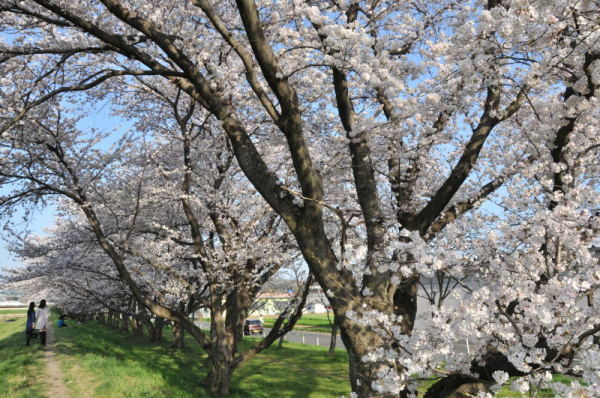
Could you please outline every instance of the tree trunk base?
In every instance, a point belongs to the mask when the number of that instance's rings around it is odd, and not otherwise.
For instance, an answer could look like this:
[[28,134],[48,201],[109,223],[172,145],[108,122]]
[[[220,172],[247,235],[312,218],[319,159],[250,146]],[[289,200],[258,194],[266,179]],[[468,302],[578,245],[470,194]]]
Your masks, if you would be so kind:
[[209,372],[205,381],[205,386],[207,391],[214,394],[219,394],[224,396],[229,395],[232,376],[233,370],[231,365],[226,364],[222,364],[216,365],[214,364]]

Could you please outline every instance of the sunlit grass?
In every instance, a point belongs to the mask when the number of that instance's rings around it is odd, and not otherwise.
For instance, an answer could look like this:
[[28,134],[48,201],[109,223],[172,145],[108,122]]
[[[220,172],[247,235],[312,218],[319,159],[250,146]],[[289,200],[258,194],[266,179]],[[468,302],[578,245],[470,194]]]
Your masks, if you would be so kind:
[[[209,397],[201,385],[208,369],[205,364],[206,356],[191,339],[186,338],[186,347],[182,350],[169,349],[170,332],[165,332],[165,342],[151,343],[144,337],[137,337],[89,322],[64,329],[57,330],[59,351],[63,362],[63,373],[73,396],[82,397]],[[232,397],[311,397],[318,398],[350,396],[346,351],[339,350],[333,360],[327,357],[325,348],[297,344],[286,342],[283,348],[271,347],[235,372],[232,385]],[[506,386],[496,396],[500,398],[514,398],[523,396]],[[543,389],[535,396],[541,398],[554,397],[553,393]],[[421,396],[436,380],[423,383],[419,391]],[[255,338],[245,338],[242,349],[252,342]],[[568,382],[568,378],[556,375],[555,380]]]
[[0,314],[21,314],[25,315],[27,311],[27,309],[25,308],[23,309],[0,309]]
[[[316,332],[327,333],[331,333],[331,325],[328,319],[327,314],[304,314],[297,322],[293,330],[300,331]],[[264,327],[271,327],[275,321],[277,317],[275,316],[269,316],[264,318]],[[330,315],[332,321],[333,319],[333,315]]]
[[[90,322],[82,324],[69,320],[69,328],[55,329],[57,358],[61,363],[63,379],[72,397],[85,398],[142,397],[146,398],[173,397],[187,398],[210,397],[203,389],[202,382],[207,373],[206,356],[190,338],[186,337],[186,347],[182,350],[174,350],[169,347],[170,331],[166,329],[164,342],[150,343],[146,337],[138,337]],[[325,348],[307,346],[286,342],[283,348],[271,347],[234,373],[231,397],[310,397],[317,398],[349,396],[347,353],[339,349],[333,360],[327,357]],[[43,369],[42,352],[35,343],[33,347],[24,347],[24,318],[14,322],[0,322],[0,397],[5,398],[35,398],[43,396]],[[497,394],[498,398],[514,398],[523,396],[505,387]],[[548,398],[555,396],[549,390],[538,391],[537,397]],[[420,390],[420,397],[434,381],[423,382]],[[255,338],[245,338],[242,349],[247,348]],[[555,381],[569,382],[569,378],[555,375]]]
[[[182,350],[169,349],[169,331],[162,343],[151,343],[144,337],[136,337],[130,334],[108,329],[93,322],[78,324],[70,322],[70,327],[56,330],[58,352],[65,381],[73,397],[209,397],[202,387],[202,382],[207,373],[206,356],[190,338],[186,339],[186,347]],[[335,359],[329,359],[324,348],[304,346],[286,342],[283,348],[272,347],[259,355],[240,369],[236,370],[232,385],[232,397],[313,397],[317,398],[349,396],[349,388],[346,352],[340,351]],[[253,339],[247,338],[242,347],[246,347]]]
[[[36,398],[44,396],[45,387],[43,381],[43,353],[40,348],[37,340],[32,341],[31,346],[25,346],[25,318],[21,316],[16,317],[1,317],[0,322],[0,397],[5,398]],[[17,314],[24,310],[13,310],[19,312],[6,312],[2,309],[1,314]]]

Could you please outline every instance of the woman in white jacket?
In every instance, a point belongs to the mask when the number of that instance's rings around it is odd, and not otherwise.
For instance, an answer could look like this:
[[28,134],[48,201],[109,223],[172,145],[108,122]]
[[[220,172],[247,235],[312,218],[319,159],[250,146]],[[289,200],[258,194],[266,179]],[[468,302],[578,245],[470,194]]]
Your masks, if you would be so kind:
[[46,305],[46,300],[41,300],[37,310],[35,320],[36,318],[36,328],[40,330],[40,341],[41,345],[46,346],[46,333],[48,325],[50,313],[50,309]]

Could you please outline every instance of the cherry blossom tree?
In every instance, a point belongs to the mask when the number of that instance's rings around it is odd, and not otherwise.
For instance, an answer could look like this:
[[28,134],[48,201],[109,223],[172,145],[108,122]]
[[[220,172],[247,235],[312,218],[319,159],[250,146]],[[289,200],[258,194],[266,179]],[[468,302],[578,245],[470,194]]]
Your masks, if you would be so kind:
[[97,244],[87,230],[75,228],[75,224],[64,219],[51,232],[48,237],[33,236],[12,246],[13,252],[25,261],[25,267],[10,269],[5,271],[4,279],[10,286],[23,292],[30,297],[42,296],[51,299],[60,311],[79,318],[91,318],[107,311],[132,315],[130,305],[132,297],[127,288],[120,280],[110,261],[97,248]]
[[[6,134],[5,157],[0,172],[13,191],[2,200],[6,207],[35,196],[59,195],[69,201],[62,206],[67,221],[55,228],[68,230],[55,237],[59,244],[71,243],[67,249],[86,253],[69,235],[68,220],[72,220],[84,243],[95,242],[95,250],[102,263],[89,263],[89,272],[98,273],[101,264],[111,264],[121,283],[96,293],[100,298],[109,296],[125,282],[129,292],[118,302],[128,304],[131,295],[155,315],[172,321],[188,330],[207,352],[212,365],[206,383],[209,390],[227,394],[233,371],[292,328],[301,313],[303,298],[291,311],[290,322],[282,326],[283,317],[264,339],[244,352],[237,351],[242,328],[250,306],[263,285],[293,253],[286,231],[279,227],[280,219],[237,175],[231,154],[223,144],[223,137],[211,136],[209,125],[193,124],[193,102],[181,118],[178,113],[179,104],[176,100],[172,105],[173,125],[165,124],[157,133],[171,134],[165,144],[158,135],[141,149],[132,149],[128,138],[106,152],[96,146],[101,137],[94,134],[86,138],[75,127],[76,121],[62,117],[60,111],[41,115]],[[202,305],[211,309],[211,332],[208,336],[187,318]],[[57,249],[37,261],[48,262],[47,273],[63,262],[70,264],[73,253]],[[96,290],[84,284],[76,289],[72,282],[67,284],[74,290]],[[128,315],[123,307],[119,312]],[[20,273],[21,280],[28,273]]]
[[[457,335],[442,319],[462,319],[453,305],[439,306],[445,315],[430,314],[421,326],[417,321],[417,296],[420,279],[439,270],[454,281],[464,281],[466,267],[483,284],[494,272],[511,290],[494,305],[481,288],[467,297],[472,319],[517,330],[527,339],[515,353],[497,344],[476,348],[477,357],[461,360],[436,396],[446,396],[459,388],[485,390],[494,374],[499,381],[510,363],[521,372],[536,374],[538,356],[522,360],[534,329],[523,330],[518,322],[535,323],[537,309],[529,304],[530,314],[518,320],[510,307],[526,306],[530,299],[510,291],[526,289],[509,269],[522,266],[524,257],[539,256],[531,266],[540,267],[553,256],[557,272],[535,271],[549,279],[538,287],[539,292],[569,264],[579,276],[586,271],[585,245],[598,233],[591,215],[594,169],[586,169],[599,150],[592,133],[597,126],[598,46],[598,4],[586,1],[361,1],[175,1],[168,4],[138,0],[64,3],[47,0],[17,1],[1,1],[2,28],[10,38],[2,47],[3,90],[0,96],[4,106],[2,131],[11,131],[26,121],[32,111],[60,95],[70,97],[75,107],[82,91],[110,98],[124,109],[122,81],[162,79],[191,98],[209,116],[215,128],[225,133],[241,170],[271,208],[286,222],[311,270],[332,305],[349,356],[352,391],[360,397],[408,396],[415,386],[412,374],[436,373]],[[485,262],[479,247],[495,241],[477,240],[488,230],[504,237],[508,218],[485,216],[480,206],[487,199],[501,201],[507,212],[523,213],[526,220],[545,219],[543,211],[579,214],[578,221],[550,226],[546,243],[522,225],[522,237],[533,240],[509,257],[505,251],[518,240],[512,236]],[[551,228],[562,224],[587,231],[568,255]],[[542,211],[536,207],[542,196],[536,178],[543,179],[543,167],[554,169],[551,203]],[[499,361],[483,361],[484,371],[470,370],[471,362],[501,352]],[[597,332],[594,328],[581,333],[581,346],[596,354],[589,342]],[[549,354],[559,343],[553,331],[539,349]],[[597,288],[594,283],[568,291],[570,303],[580,293]],[[592,362],[587,361],[586,379],[594,389]],[[565,206],[554,195],[579,199]],[[569,305],[551,311],[572,311]],[[578,319],[592,319],[588,310]],[[560,154],[580,154],[578,160]],[[570,194],[562,186],[573,183]],[[577,164],[577,175],[567,173]],[[474,324],[465,322],[463,332]]]

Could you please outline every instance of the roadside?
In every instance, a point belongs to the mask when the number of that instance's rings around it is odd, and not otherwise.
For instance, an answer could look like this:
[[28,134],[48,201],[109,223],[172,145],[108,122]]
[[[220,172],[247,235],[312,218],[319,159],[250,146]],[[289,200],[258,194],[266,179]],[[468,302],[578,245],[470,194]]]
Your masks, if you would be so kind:
[[[327,348],[329,348],[331,341],[331,334],[329,333],[302,331],[295,329],[285,335],[284,341],[313,346],[317,346]],[[205,330],[210,330],[210,323],[203,321],[197,321],[196,325]],[[339,334],[338,335],[336,341],[336,348],[346,350]],[[266,326],[263,333],[267,334],[272,330]]]

